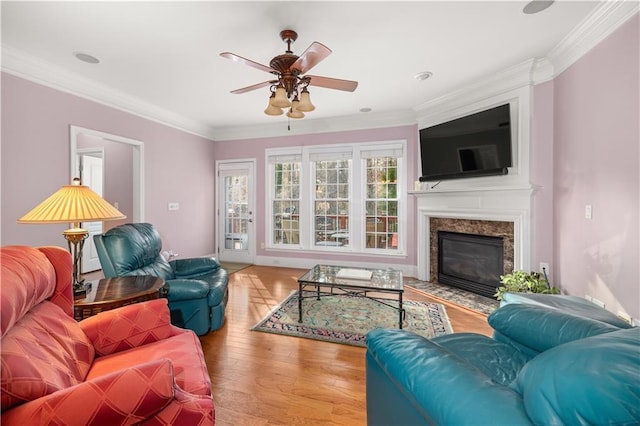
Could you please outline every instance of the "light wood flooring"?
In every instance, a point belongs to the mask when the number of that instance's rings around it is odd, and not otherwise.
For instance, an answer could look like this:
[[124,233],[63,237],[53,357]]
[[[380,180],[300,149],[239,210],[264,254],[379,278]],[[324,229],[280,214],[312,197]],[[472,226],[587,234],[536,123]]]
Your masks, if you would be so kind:
[[[216,413],[216,424],[222,426],[235,425],[366,425],[365,385],[365,348],[266,333],[249,330],[293,290],[297,289],[297,278],[306,271],[299,269],[252,266],[230,275],[230,292],[225,321],[222,328],[201,338],[211,380]],[[486,321],[486,316],[445,301],[428,297],[425,293],[405,289],[405,300],[438,302],[444,304],[455,332],[476,332],[490,336],[491,330]]]

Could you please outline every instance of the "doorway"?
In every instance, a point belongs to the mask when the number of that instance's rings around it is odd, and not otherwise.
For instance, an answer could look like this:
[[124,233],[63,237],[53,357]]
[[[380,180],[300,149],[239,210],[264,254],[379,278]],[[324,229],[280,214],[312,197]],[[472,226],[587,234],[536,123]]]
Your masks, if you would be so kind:
[[[103,197],[103,192],[104,149],[78,149],[77,154],[77,170],[75,176],[80,178],[81,183],[91,188],[94,192]],[[84,245],[82,255],[81,273],[85,273],[100,270],[101,266],[94,243],[93,236],[103,233],[103,222],[85,222],[82,225],[89,233]],[[119,207],[114,205],[116,209]]]
[[[117,194],[106,200],[113,202],[115,207],[127,216],[126,222],[144,222],[144,142],[99,131],[71,125],[69,134],[70,148],[70,181],[79,176],[80,170],[79,162],[82,155],[89,152],[95,153],[101,151],[102,170],[98,172],[97,161],[88,159],[96,169],[90,172],[84,169],[82,181],[103,197],[114,191],[113,186],[115,181],[120,181],[126,189],[122,191],[128,195],[123,199],[119,190],[115,190]],[[89,237],[90,241],[85,243],[83,250],[83,261],[81,267],[81,274],[101,269],[93,241],[93,233],[104,232],[107,227],[100,221],[100,229],[90,230],[85,223],[81,224],[90,232]],[[122,162],[122,157],[111,151],[115,149],[119,151],[126,151],[127,160]],[[101,179],[100,184],[95,186],[86,179]],[[89,263],[85,264],[85,259],[94,259],[98,263]],[[111,157],[110,166],[104,162],[105,157]],[[123,164],[129,164],[126,168],[129,172],[123,173]],[[126,182],[122,181],[123,176],[127,176]],[[109,167],[116,167],[110,173]],[[94,153],[91,157],[98,157]]]
[[219,260],[225,262],[254,263],[255,249],[255,195],[254,190],[255,184],[254,180],[255,160],[246,161],[216,162],[218,180],[217,187],[217,243]]

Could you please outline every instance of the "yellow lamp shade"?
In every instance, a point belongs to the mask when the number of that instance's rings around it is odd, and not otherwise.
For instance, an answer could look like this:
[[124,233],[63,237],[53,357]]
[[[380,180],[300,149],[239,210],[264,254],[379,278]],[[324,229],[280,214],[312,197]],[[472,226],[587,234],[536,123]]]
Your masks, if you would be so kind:
[[68,185],[63,187],[18,220],[18,223],[70,223],[99,221],[123,219],[127,217],[88,187],[89,186],[78,185]]

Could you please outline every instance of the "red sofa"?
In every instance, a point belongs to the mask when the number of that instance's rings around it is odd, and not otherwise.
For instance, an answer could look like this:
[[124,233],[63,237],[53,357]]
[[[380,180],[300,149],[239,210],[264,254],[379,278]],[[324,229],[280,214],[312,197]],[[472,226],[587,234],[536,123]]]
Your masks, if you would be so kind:
[[118,424],[214,425],[214,407],[211,394],[211,384],[200,343],[194,332],[172,326],[166,299],[158,299],[104,312],[80,322],[73,320],[72,277],[72,263],[70,253],[59,247],[6,246],[0,249],[1,403],[1,424],[6,425],[54,424],[59,425]]

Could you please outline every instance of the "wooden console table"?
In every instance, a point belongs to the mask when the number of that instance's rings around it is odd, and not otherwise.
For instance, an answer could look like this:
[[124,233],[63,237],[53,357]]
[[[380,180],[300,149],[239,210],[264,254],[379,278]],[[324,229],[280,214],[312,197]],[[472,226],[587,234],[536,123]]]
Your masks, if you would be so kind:
[[148,300],[156,299],[164,295],[165,290],[163,289],[165,282],[160,278],[152,276],[128,276],[124,277],[107,278],[92,282],[84,298],[79,298],[74,301],[74,318],[78,321],[89,317],[101,312],[117,308],[123,306]]

